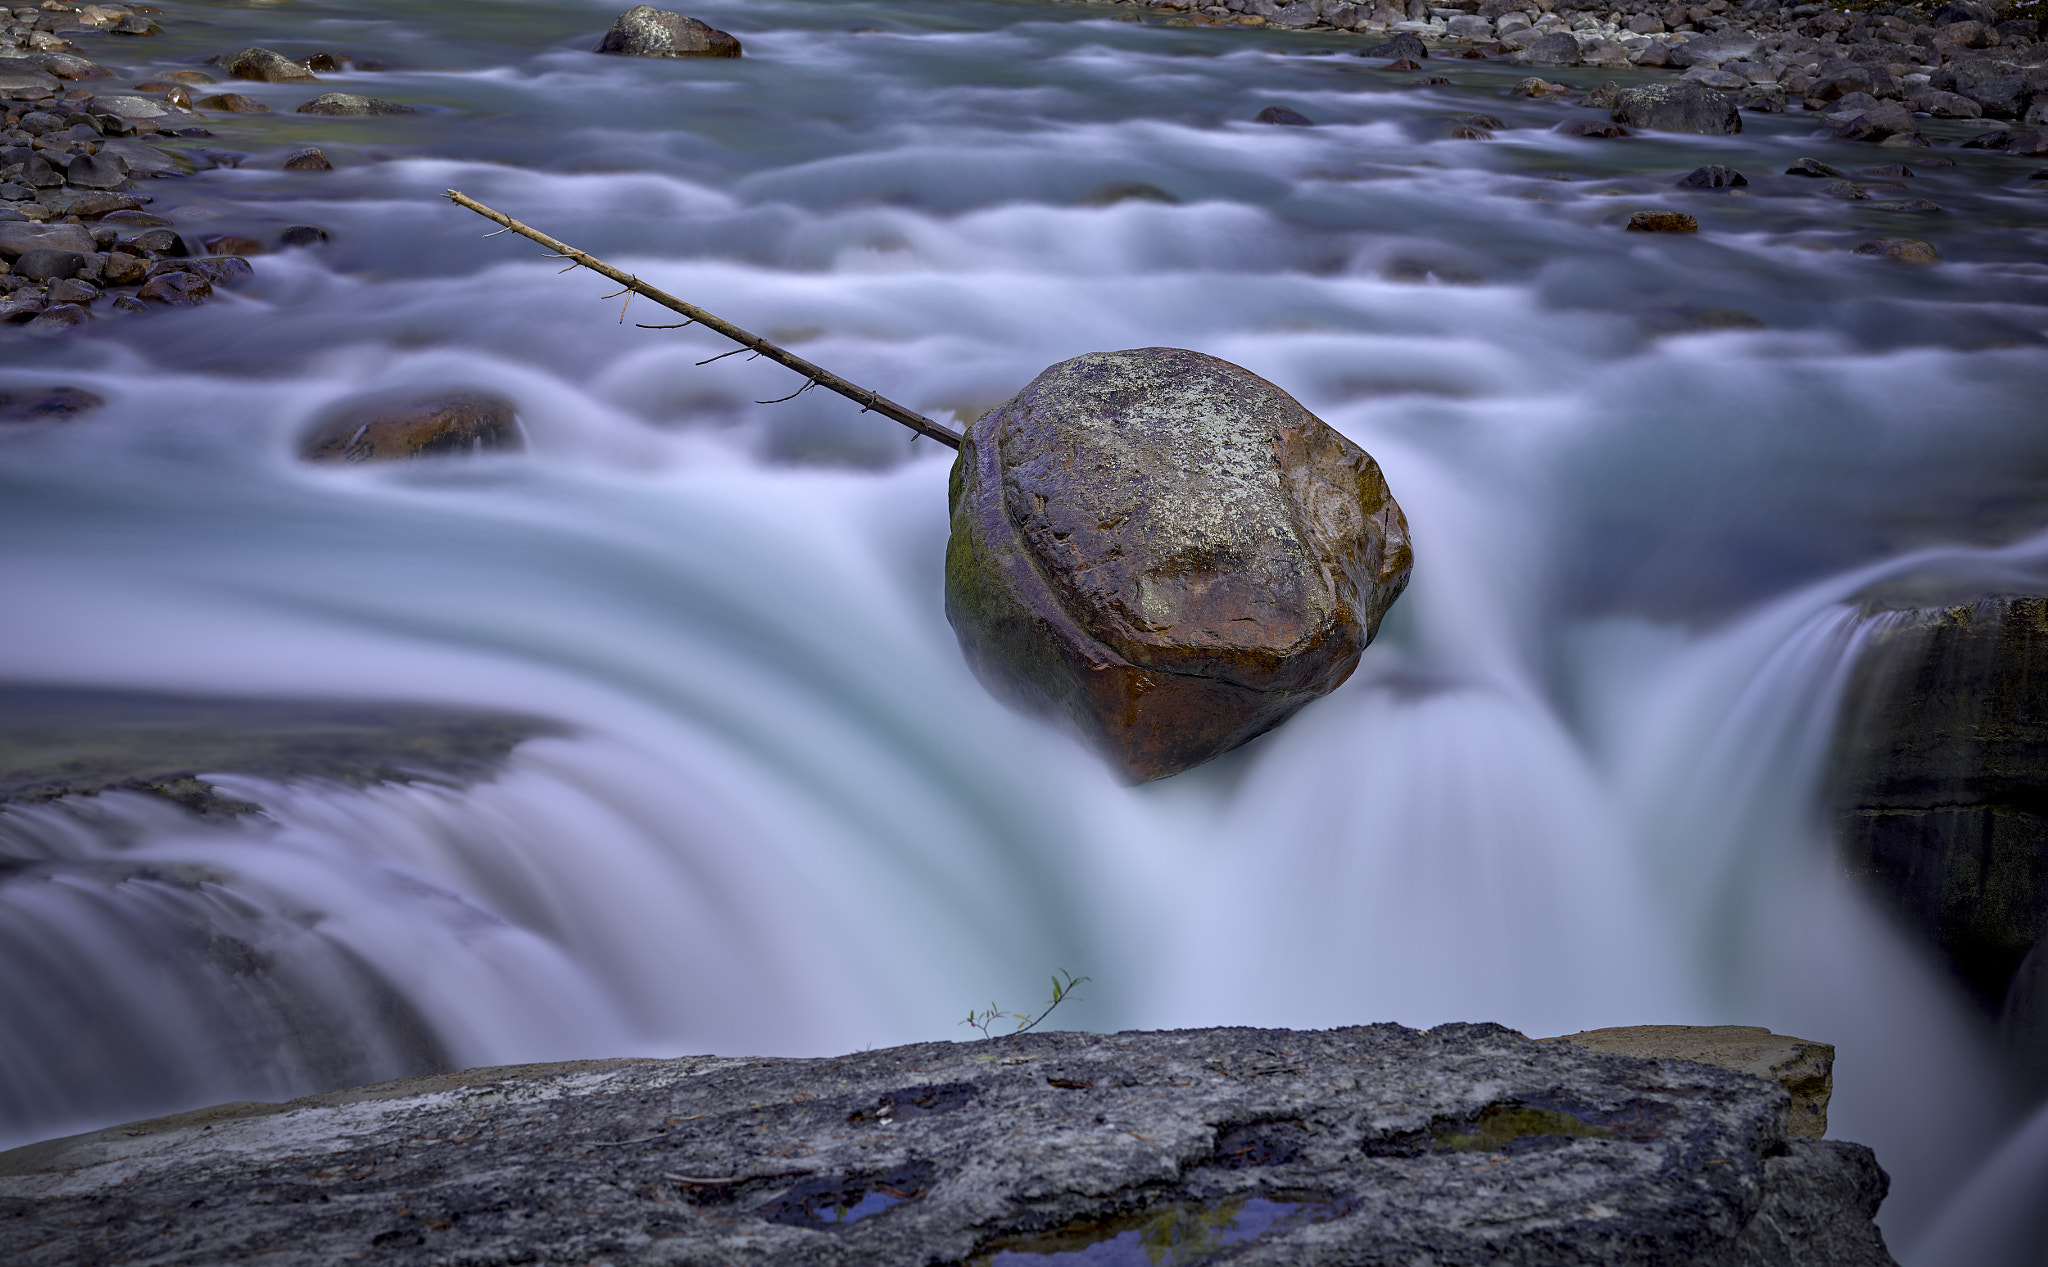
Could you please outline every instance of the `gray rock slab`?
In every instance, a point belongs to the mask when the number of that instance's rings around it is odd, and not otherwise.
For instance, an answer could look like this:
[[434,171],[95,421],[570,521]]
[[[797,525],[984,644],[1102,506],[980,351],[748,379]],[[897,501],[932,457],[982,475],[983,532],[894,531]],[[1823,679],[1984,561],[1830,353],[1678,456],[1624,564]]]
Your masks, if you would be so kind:
[[1144,1260],[1168,1248],[1177,1264],[1501,1264],[1890,1265],[1872,1218],[1887,1183],[1867,1148],[1835,1141],[1787,1140],[1785,1091],[1769,1081],[1702,1064],[1591,1053],[1567,1043],[1535,1043],[1495,1025],[1446,1025],[1429,1032],[1379,1025],[1318,1032],[1233,1029],[1111,1035],[1049,1034],[910,1046],[829,1059],[621,1060],[469,1071],[269,1105],[231,1105],[0,1153],[0,1257],[23,1267],[89,1262],[322,1264],[368,1256],[381,1263],[911,1264]]
[[0,256],[11,261],[30,251],[43,250],[70,251],[91,254],[95,249],[89,231],[81,224],[41,224],[30,222],[0,222]]
[[[379,702],[206,697],[0,683],[0,803],[34,803],[119,789],[157,794],[199,812],[232,814],[255,808],[213,791],[204,775],[239,774],[278,780],[317,778],[359,787],[381,782],[428,781],[456,784],[492,777],[514,745],[535,735],[564,733],[557,723],[519,715]],[[21,406],[29,413],[51,393],[24,393]],[[0,423],[9,420],[13,396],[0,393]]]
[[25,57],[0,57],[0,91],[11,91],[35,88],[56,89],[59,82],[55,76],[50,74]]

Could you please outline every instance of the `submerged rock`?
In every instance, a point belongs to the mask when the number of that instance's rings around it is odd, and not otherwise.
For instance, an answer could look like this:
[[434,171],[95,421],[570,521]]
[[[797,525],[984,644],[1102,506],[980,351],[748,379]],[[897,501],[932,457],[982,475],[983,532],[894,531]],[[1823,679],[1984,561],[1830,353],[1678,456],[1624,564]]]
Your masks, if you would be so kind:
[[258,47],[249,47],[231,56],[225,63],[225,68],[231,77],[252,81],[278,83],[313,82],[317,77],[304,66],[274,51]]
[[1254,122],[1266,124],[1298,126],[1313,126],[1313,120],[1304,115],[1285,106],[1274,105],[1265,107],[1254,118]]
[[1630,127],[1656,131],[1718,135],[1737,134],[1743,129],[1735,99],[1713,88],[1681,81],[1643,85],[1625,89],[1618,93],[1612,115],[1614,121]]
[[1923,240],[1880,238],[1863,241],[1853,248],[1854,254],[1878,256],[1885,259],[1908,263],[1938,263],[1940,258],[1934,245]]
[[1643,1058],[1670,1058],[1713,1064],[1777,1082],[1792,1098],[1788,1132],[1794,1138],[1822,1139],[1826,1134],[1835,1050],[1834,1045],[1776,1034],[1762,1027],[1727,1025],[1714,1026],[1644,1025],[1584,1031],[1545,1041],[1569,1042],[1586,1050]]
[[993,689],[1027,706],[1068,718],[1136,782],[1177,773],[1247,742],[1344,681],[1410,574],[1407,525],[1374,460],[1274,385],[1226,361],[1180,349],[1148,348],[1086,355],[1054,366],[970,428],[953,474],[946,608],[968,661]]
[[317,421],[300,443],[300,457],[305,461],[355,463],[413,457],[428,454],[493,450],[510,451],[524,447],[511,401],[484,392],[444,391],[425,394],[377,395],[348,402]]
[[619,16],[594,51],[603,54],[645,57],[738,57],[742,55],[741,44],[736,38],[697,19],[641,4]]
[[0,423],[16,423],[69,420],[104,406],[104,399],[90,392],[75,387],[59,386],[48,388],[13,388],[0,390]]
[[[512,748],[530,737],[567,733],[556,723],[520,714],[385,702],[215,697],[0,683],[0,804],[30,804],[115,791],[137,791],[169,799],[195,812],[213,815],[247,813],[256,807],[214,791],[203,775],[241,774],[272,781],[319,780],[355,787],[404,782],[466,783],[494,777]],[[42,393],[61,412],[71,388]],[[78,392],[81,413],[102,403],[88,393]],[[14,400],[0,397],[0,419],[6,419]],[[25,393],[24,402],[33,409],[39,398]]]
[[297,107],[296,112],[317,115],[353,117],[414,114],[421,113],[416,107],[360,95],[336,92],[321,95]]
[[1635,212],[1626,224],[1627,230],[1639,232],[1674,233],[1698,233],[1698,223],[1695,217],[1687,213],[1653,210]]
[[24,1267],[144,1258],[172,1246],[188,1261],[333,1262],[366,1252],[413,1261],[584,1261],[812,1265],[960,1263],[1088,1252],[1089,1261],[1220,1261],[1247,1264],[1415,1262],[1783,1267],[1890,1267],[1873,1217],[1888,1183],[1867,1147],[1786,1136],[1786,1092],[1769,1081],[1706,1064],[1597,1054],[1564,1042],[1536,1043],[1495,1025],[1445,1024],[1425,1033],[1387,1024],[1317,1032],[1235,1029],[1105,1035],[1062,1033],[904,1047],[825,1059],[683,1057],[519,1066],[410,1079],[278,1105],[237,1103],[0,1153],[0,1241]]

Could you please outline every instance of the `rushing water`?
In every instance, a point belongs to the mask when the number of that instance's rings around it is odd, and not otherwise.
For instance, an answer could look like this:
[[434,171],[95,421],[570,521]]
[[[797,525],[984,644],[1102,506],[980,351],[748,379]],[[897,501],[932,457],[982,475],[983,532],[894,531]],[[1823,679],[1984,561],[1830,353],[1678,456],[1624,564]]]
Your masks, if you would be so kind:
[[[1833,1134],[1872,1143],[1896,1181],[1882,1221],[1910,1263],[2031,1261],[2048,1136],[2005,1089],[1982,1019],[1834,868],[1813,798],[1845,670],[1864,631],[1841,604],[1885,576],[1994,569],[2040,576],[2048,223],[2022,162],[1973,152],[1912,182],[1948,212],[1918,218],[1830,200],[1778,170],[1807,152],[1848,168],[1902,154],[1815,140],[1809,120],[1755,116],[1740,138],[1575,139],[1544,129],[1575,110],[1506,96],[1507,66],[1431,62],[1452,85],[1417,85],[1301,35],[1143,28],[1102,9],[1022,3],[759,0],[692,7],[746,42],[741,61],[640,61],[587,54],[615,9],[589,4],[292,3],[183,5],[165,37],[104,53],[135,73],[254,44],[388,62],[324,86],[436,107],[423,117],[353,120],[292,116],[305,87],[238,85],[280,113],[211,118],[209,147],[250,157],[147,192],[191,232],[325,226],[330,246],[262,258],[252,285],[191,313],[99,323],[85,338],[0,340],[0,386],[68,381],[110,401],[85,421],[0,433],[0,679],[478,704],[562,718],[575,733],[523,745],[499,780],[467,789],[222,783],[269,814],[221,825],[121,794],[0,816],[0,1134],[15,1141],[228,1098],[270,1098],[434,1067],[638,1052],[816,1053],[950,1035],[968,1006],[1030,1004],[1055,966],[1094,978],[1059,1020],[1087,1028],[1494,1019],[1537,1035],[1634,1022],[1755,1023],[1839,1044]],[[1274,734],[1200,771],[1131,791],[1061,733],[995,705],[963,667],[940,608],[948,453],[823,393],[758,407],[796,384],[697,332],[638,330],[605,290],[437,198],[454,186],[931,414],[970,418],[1065,356],[1161,344],[1217,353],[1281,384],[1380,458],[1415,530],[1416,578],[1351,683]],[[368,387],[482,385],[516,398],[530,443],[522,454],[339,471],[295,463],[294,437],[325,406]],[[1948,263],[1918,270],[1846,253],[1872,235],[1932,237]],[[1695,210],[1697,239],[1622,233],[1641,207]],[[1709,161],[1751,173],[1746,192],[1678,192],[1675,177]],[[1447,117],[1479,111],[1508,123],[1492,142],[1450,139]],[[336,161],[329,175],[278,171],[280,155],[316,142]],[[1246,123],[1267,103],[1306,112],[1314,129]]]

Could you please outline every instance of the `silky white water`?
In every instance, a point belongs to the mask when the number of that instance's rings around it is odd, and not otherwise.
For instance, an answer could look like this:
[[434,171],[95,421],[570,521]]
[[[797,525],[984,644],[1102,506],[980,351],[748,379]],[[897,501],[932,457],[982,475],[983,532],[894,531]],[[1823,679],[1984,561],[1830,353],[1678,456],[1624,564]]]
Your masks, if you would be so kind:
[[[293,222],[326,227],[329,247],[259,258],[253,283],[203,309],[0,344],[0,387],[69,382],[109,401],[78,422],[0,430],[0,680],[490,706],[561,719],[572,733],[525,743],[496,780],[465,788],[219,782],[268,812],[223,825],[124,793],[0,814],[0,1134],[10,1143],[226,1099],[282,1097],[430,1068],[634,1053],[816,1054],[957,1035],[969,1007],[1028,1008],[1056,967],[1093,978],[1056,1021],[1085,1028],[1495,1020],[1536,1036],[1625,1023],[1749,1023],[1838,1044],[1832,1135],[1871,1144],[1895,1181],[1881,1220],[1904,1262],[2029,1262],[2048,1143],[2004,1085],[1983,1019],[1836,868],[1816,796],[1845,673],[1866,630],[1842,603],[1893,573],[2039,575],[2044,239],[2022,183],[1987,167],[1927,178],[1956,213],[1940,268],[1916,272],[1845,253],[1878,214],[1757,181],[1752,195],[1676,194],[1675,175],[1710,160],[1769,174],[1814,145],[1794,120],[1760,118],[1742,137],[1587,141],[1542,131],[1561,108],[1504,96],[1508,67],[1450,64],[1453,86],[1413,88],[1303,37],[1131,27],[1081,6],[958,2],[705,4],[692,10],[746,41],[737,63],[644,62],[587,55],[612,10],[566,5],[187,4],[213,27],[170,27],[161,56],[329,48],[394,64],[332,85],[439,108],[403,121],[292,117],[303,87],[237,84],[281,112],[207,123],[246,162],[148,190],[186,224],[266,236]],[[970,417],[1080,351],[1169,344],[1225,356],[1275,381],[1377,456],[1414,529],[1415,578],[1349,684],[1239,754],[1134,790],[1058,730],[995,704],[963,666],[941,608],[948,452],[822,392],[763,407],[798,384],[700,333],[640,330],[665,315],[555,264],[436,196],[454,186],[934,416]],[[525,453],[333,471],[296,462],[296,436],[323,408],[366,389],[465,385],[511,396],[529,441]],[[1646,239],[1617,227],[1641,206],[1699,207],[1699,239]],[[1445,139],[1443,116],[1482,109],[1515,124],[1489,143]],[[1763,329],[1664,334],[1713,306],[1754,313]],[[337,162],[331,175],[278,172],[276,155],[315,142]],[[1250,125],[1265,103],[1302,109],[1318,128]],[[1090,197],[1135,180],[1179,201]]]

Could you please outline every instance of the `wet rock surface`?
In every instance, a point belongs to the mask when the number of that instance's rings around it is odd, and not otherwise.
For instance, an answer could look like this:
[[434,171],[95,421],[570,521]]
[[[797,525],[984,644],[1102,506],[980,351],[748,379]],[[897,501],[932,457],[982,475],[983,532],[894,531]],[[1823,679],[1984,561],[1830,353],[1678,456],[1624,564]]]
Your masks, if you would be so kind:
[[1886,1190],[1885,1175],[1861,1145],[1786,1137],[1786,1092],[1768,1081],[1704,1064],[1600,1054],[1486,1025],[1446,1025],[1427,1033],[1383,1025],[1313,1032],[1238,1029],[1108,1035],[1052,1034],[906,1047],[819,1060],[697,1058],[574,1062],[432,1076],[279,1104],[228,1105],[0,1153],[0,1248],[22,1265],[147,1256],[153,1262],[325,1263],[367,1253],[384,1262],[963,1263],[1054,1252],[1168,1247],[1178,1263],[1447,1262],[1875,1267],[1892,1262],[1870,1220]]
[[1832,781],[1843,861],[1903,922],[1940,951],[1987,1011],[2003,1008],[2021,964],[2048,935],[2048,598],[2007,594],[1939,604],[1876,600],[1866,608],[1869,640],[1844,697]]
[[0,807],[125,790],[159,796],[200,814],[238,814],[259,808],[215,789],[208,776],[239,774],[275,780],[318,779],[359,787],[390,782],[465,783],[490,778],[516,744],[539,735],[563,733],[556,723],[516,714],[376,702],[210,697],[0,683]]
[[1645,1058],[1670,1058],[1708,1063],[1776,1082],[1792,1097],[1788,1133],[1797,1138],[1822,1139],[1827,1131],[1827,1109],[1833,1087],[1834,1045],[1774,1033],[1759,1026],[1640,1025],[1584,1031],[1545,1041],[1568,1042],[1589,1051]]
[[437,453],[517,450],[523,445],[511,401],[478,391],[436,391],[423,393],[378,394],[341,405],[313,424],[302,441],[299,456],[308,462],[355,463],[398,459]]
[[1054,366],[971,427],[954,471],[946,607],[967,659],[998,694],[1071,721],[1135,782],[1176,773],[1253,739],[1344,681],[1407,579],[1411,560],[1405,520],[1373,459],[1272,384],[1226,361],[1181,349],[1152,348],[1086,355]]
[[1612,112],[1613,121],[1628,127],[1665,132],[1723,135],[1741,132],[1740,116],[1734,99],[1715,89],[1695,83],[1674,82],[1647,85],[1626,89],[1618,93]]

